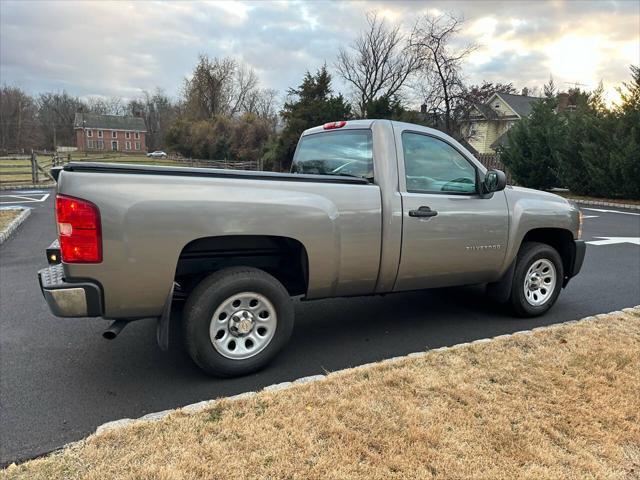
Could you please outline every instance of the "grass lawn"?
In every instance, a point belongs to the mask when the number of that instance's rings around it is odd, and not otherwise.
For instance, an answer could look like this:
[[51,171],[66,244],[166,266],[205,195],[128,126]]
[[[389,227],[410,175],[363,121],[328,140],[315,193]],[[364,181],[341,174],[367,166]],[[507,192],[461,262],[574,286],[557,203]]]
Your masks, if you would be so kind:
[[158,422],[138,421],[124,428],[103,432],[51,456],[7,468],[0,476],[12,479],[86,478],[231,479],[295,478],[304,479],[553,479],[638,478],[640,471],[640,307],[622,315],[605,315],[582,322],[443,351],[431,351],[425,355],[329,375],[325,380],[235,401],[220,400],[207,411],[194,414],[179,411]]
[[0,209],[0,232],[4,231],[12,221],[16,218],[22,213],[22,209]]

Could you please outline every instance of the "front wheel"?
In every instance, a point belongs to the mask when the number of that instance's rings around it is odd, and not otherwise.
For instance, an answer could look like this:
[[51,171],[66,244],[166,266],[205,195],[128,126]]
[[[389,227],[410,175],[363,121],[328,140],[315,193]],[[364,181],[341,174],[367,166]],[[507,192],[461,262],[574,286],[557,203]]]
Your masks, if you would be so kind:
[[515,312],[521,317],[531,317],[541,315],[551,308],[559,296],[564,276],[562,260],[557,251],[552,247],[546,244],[535,242],[528,242],[523,244],[518,254],[510,298],[510,302]]
[[288,292],[278,280],[262,270],[246,267],[235,267],[219,271],[204,279],[191,293],[184,308],[184,337],[187,350],[194,362],[207,373],[215,376],[228,377],[248,374],[265,366],[286,344],[292,332],[294,320],[294,309]]

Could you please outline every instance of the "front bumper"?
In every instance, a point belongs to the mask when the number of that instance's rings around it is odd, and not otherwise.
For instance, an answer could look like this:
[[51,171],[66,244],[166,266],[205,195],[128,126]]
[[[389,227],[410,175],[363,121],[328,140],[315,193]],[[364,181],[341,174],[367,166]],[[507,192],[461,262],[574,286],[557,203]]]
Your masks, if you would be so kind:
[[586,250],[586,245],[584,240],[575,240],[575,250],[574,248],[575,253],[569,274],[569,277],[573,277],[577,275],[580,271],[584,261]]
[[580,271],[582,267],[584,261],[586,250],[586,245],[584,240],[574,240],[574,247],[572,250],[572,255],[566,269],[563,287],[566,287],[570,279],[577,275]]
[[70,283],[65,281],[63,266],[60,264],[55,264],[43,269],[38,272],[39,283],[44,297],[52,313],[59,317],[96,317],[102,315],[102,297],[100,287],[94,283],[88,282]]

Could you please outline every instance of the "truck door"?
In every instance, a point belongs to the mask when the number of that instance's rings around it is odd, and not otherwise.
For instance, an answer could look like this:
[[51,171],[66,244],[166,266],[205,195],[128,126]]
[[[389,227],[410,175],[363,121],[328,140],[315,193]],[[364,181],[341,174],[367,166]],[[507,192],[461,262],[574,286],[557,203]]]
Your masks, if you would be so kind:
[[497,280],[505,257],[508,232],[508,211],[504,192],[494,192],[490,199],[479,196],[479,169],[455,147],[443,138],[422,132],[405,130],[395,133],[398,156],[399,186],[402,199],[403,217],[401,257],[394,290],[399,291],[435,287],[479,283]]

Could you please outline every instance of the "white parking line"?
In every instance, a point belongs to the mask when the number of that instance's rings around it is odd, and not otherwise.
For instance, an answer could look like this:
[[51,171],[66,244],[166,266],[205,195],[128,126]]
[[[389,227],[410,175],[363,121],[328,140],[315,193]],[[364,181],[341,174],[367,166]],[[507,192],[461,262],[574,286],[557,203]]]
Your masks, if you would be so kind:
[[625,211],[611,210],[604,209],[588,208],[581,208],[584,210],[607,213],[616,213],[630,215],[640,216],[640,213],[629,212]]
[[50,195],[50,193],[46,193],[44,194],[35,194],[25,195],[27,194],[19,195],[0,195],[0,204],[12,204],[33,203],[37,203],[44,202]]
[[640,245],[640,237],[602,237],[598,236],[593,238],[600,239],[600,240],[587,241],[586,243],[592,245],[610,245],[627,243],[631,244]]

